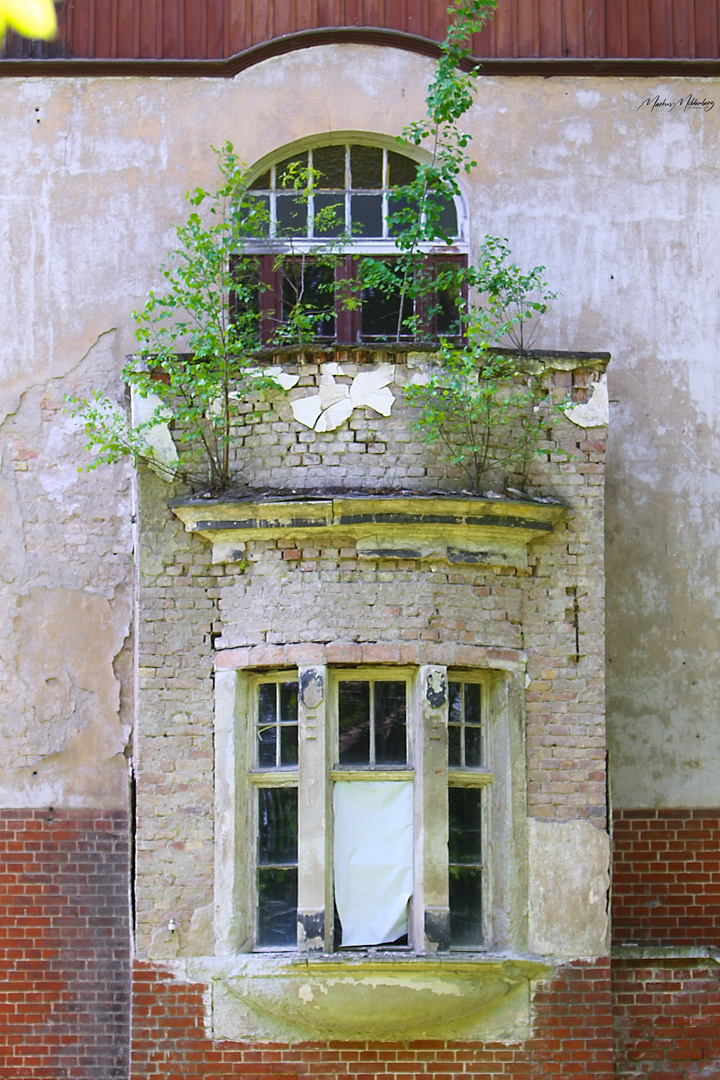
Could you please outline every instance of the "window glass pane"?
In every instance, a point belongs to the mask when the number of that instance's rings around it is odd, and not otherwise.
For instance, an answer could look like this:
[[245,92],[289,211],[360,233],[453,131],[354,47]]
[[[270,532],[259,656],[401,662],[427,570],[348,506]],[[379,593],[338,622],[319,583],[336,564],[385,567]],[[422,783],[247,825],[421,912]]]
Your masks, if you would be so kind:
[[270,188],[270,172],[266,171],[255,179],[248,187],[253,190],[262,189],[266,190]]
[[374,683],[375,701],[374,719],[375,733],[375,764],[405,764],[407,759],[406,716],[406,686],[404,682],[381,682]]
[[389,173],[389,182],[390,186],[404,186],[414,182],[416,175],[416,163],[411,159],[403,155],[391,151],[388,153]]
[[[275,185],[277,189],[288,186],[292,186],[292,175],[297,175],[297,170],[306,169],[308,164],[308,155],[306,151],[292,156],[285,159],[276,165],[276,181]],[[294,164],[297,168],[294,170],[290,169]]]
[[282,723],[292,723],[297,724],[298,712],[298,689],[296,681],[282,683],[280,686],[280,719]]
[[452,724],[461,724],[462,720],[462,699],[461,684],[456,682],[449,682],[449,722]]
[[287,324],[291,319],[295,322],[298,332],[306,338],[328,337],[334,335],[335,325],[334,294],[334,269],[332,265],[308,258],[306,259],[286,259],[279,264],[283,275],[283,304],[282,321]]
[[451,946],[477,945],[482,942],[482,834],[481,823],[482,791],[477,788],[449,788],[449,885]]
[[305,236],[307,232],[307,197],[301,194],[278,194],[276,199],[277,235],[282,236]]
[[260,287],[260,261],[256,258],[243,257],[231,259],[232,288],[231,299],[233,320],[238,330],[256,327],[259,313]]
[[258,866],[284,866],[297,864],[297,788],[279,787],[277,788],[259,788],[258,793]]
[[453,199],[438,199],[428,204],[427,217],[432,226],[439,236],[452,238],[457,236],[457,215]]
[[352,230],[352,237],[382,237],[382,195],[352,195],[351,200]]
[[339,764],[370,764],[370,684],[366,682],[343,681],[339,683],[338,694],[339,734]]
[[262,767],[276,767],[277,720],[276,711],[276,683],[271,683],[259,684],[258,691],[258,764]]
[[465,765],[470,768],[476,768],[481,766],[483,762],[482,745],[482,729],[479,727],[466,727],[465,732]]
[[383,187],[382,176],[382,149],[374,147],[354,145],[351,149],[351,188],[356,189],[379,189]]
[[475,946],[483,943],[482,915],[482,873],[480,869],[464,867],[451,867],[449,873],[450,931],[450,942],[453,947]]
[[362,317],[361,334],[363,340],[391,340],[397,337],[400,322],[400,339],[407,339],[413,336],[406,322],[413,316],[412,302],[405,296],[402,310],[402,320],[400,316],[400,291],[389,292],[379,287],[373,286],[362,289],[361,319]]
[[462,766],[461,753],[461,731],[460,726],[450,725],[448,731],[448,764],[450,768],[458,768]]
[[284,766],[297,765],[298,761],[298,694],[297,681],[280,684],[280,712],[281,726],[280,733],[281,743],[280,764]]
[[258,945],[269,947],[295,947],[297,940],[297,868],[278,869],[274,868],[258,868]]
[[283,725],[281,728],[281,759],[280,764],[286,766],[297,765],[298,761],[298,730],[297,725]]
[[240,206],[240,211],[244,224],[244,235],[255,237],[264,237],[269,235],[270,221],[270,195],[251,195],[245,194],[242,199]]
[[345,180],[345,145],[339,146],[329,146],[314,148],[313,153],[313,168],[316,172],[315,184],[318,188],[331,189],[344,189],[346,185]]
[[462,709],[462,684],[455,682],[449,682],[448,745],[448,767],[461,767],[463,763],[461,755]]
[[[405,198],[390,198],[388,207],[389,215],[389,222],[388,227],[390,237],[396,237],[408,224],[412,224],[417,218],[418,210],[416,204]],[[393,215],[397,215],[401,218],[399,223],[393,223]]]
[[478,683],[467,683],[465,686],[465,719],[467,724],[479,725],[481,721],[480,686]]
[[450,787],[449,792],[449,864],[480,864],[482,860],[482,843],[481,812],[482,790],[475,787]]
[[457,336],[462,332],[460,307],[461,291],[458,283],[448,288],[438,289],[436,296],[437,311],[435,317],[438,336]]
[[314,216],[313,236],[318,237],[337,237],[343,235],[346,229],[345,220],[345,206],[344,197],[334,194],[315,194],[314,199]]

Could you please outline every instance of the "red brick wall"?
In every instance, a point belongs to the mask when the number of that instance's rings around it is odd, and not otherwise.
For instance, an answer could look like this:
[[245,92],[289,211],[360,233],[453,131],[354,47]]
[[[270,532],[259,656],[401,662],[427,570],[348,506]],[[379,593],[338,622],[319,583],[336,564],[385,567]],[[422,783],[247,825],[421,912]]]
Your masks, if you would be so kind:
[[128,1051],[130,954],[128,884],[128,816],[121,812],[29,810],[0,810],[0,971],[0,1076],[9,1080],[120,1080],[128,1075]]
[[536,990],[533,1004],[534,1036],[523,1045],[450,1043],[428,1040],[406,1043],[306,1043],[293,1046],[226,1042],[212,1043],[203,1030],[203,986],[178,982],[169,974],[144,963],[136,964],[133,1000],[133,1035],[132,1076],[136,1080],[278,1080],[290,1077],[331,1077],[337,1080],[453,1080],[457,1077],[557,1080],[568,1080],[572,1077],[612,1080],[612,1065],[609,961],[601,960],[594,963],[574,963],[563,968],[556,979]]
[[720,967],[707,961],[665,960],[658,962],[646,960],[613,962],[614,1028],[616,1044],[616,1080],[716,1080],[720,1075]]
[[716,945],[720,943],[720,811],[659,809],[655,810],[625,810],[614,814],[612,919],[614,944],[632,942],[646,944],[705,944]]

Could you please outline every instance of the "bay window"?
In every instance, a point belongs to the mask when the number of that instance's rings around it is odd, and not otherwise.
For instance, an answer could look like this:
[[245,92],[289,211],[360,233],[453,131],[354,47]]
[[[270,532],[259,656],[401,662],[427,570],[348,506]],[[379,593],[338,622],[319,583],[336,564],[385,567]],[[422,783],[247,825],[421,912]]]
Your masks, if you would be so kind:
[[352,949],[418,953],[486,949],[491,942],[489,854],[494,781],[490,708],[492,673],[456,673],[435,665],[421,668],[351,669],[312,667],[242,676],[238,789],[239,838],[243,849],[234,853],[247,866],[248,874],[238,874],[235,902],[244,931],[244,950],[293,950],[330,953]]

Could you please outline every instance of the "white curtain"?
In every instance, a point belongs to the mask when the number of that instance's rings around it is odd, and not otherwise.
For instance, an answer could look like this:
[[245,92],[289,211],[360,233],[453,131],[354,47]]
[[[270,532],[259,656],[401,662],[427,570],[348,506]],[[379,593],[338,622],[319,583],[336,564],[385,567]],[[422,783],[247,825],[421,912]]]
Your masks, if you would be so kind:
[[342,927],[342,945],[371,945],[390,942],[408,932],[408,904],[413,888],[413,786],[411,781],[343,781],[334,784],[334,868],[335,900]]

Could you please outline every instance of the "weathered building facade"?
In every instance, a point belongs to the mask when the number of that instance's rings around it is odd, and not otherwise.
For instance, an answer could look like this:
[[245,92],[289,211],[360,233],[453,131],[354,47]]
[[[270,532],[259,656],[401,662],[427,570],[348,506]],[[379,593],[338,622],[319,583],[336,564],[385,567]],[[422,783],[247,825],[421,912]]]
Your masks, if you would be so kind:
[[[191,499],[154,476],[119,465],[84,474],[83,432],[64,410],[64,396],[102,389],[121,401],[120,366],[135,347],[132,322],[186,213],[185,190],[214,184],[215,147],[230,138],[246,163],[260,167],[325,143],[396,148],[395,136],[422,112],[444,5],[312,8],[246,5],[133,8],[133,19],[73,0],[58,58],[2,60],[5,291],[2,361],[0,707],[3,882],[3,1069],[27,1080],[178,1076],[578,1076],[698,1080],[718,1075],[718,817],[716,443],[717,412],[718,16],[716,4],[502,5],[476,50],[489,58],[467,123],[478,164],[461,186],[470,255],[488,234],[507,237],[520,265],[543,263],[558,296],[544,320],[545,385],[576,405],[551,423],[525,497],[469,497],[461,475],[418,438],[403,391],[433,360],[411,348],[284,351],[271,358],[288,388],[252,402],[235,434],[244,494],[225,504]],[[371,905],[386,921],[353,943],[359,885],[343,878],[344,853],[370,821],[394,821],[399,841],[393,861],[372,847],[376,879],[383,859],[405,871]]]

